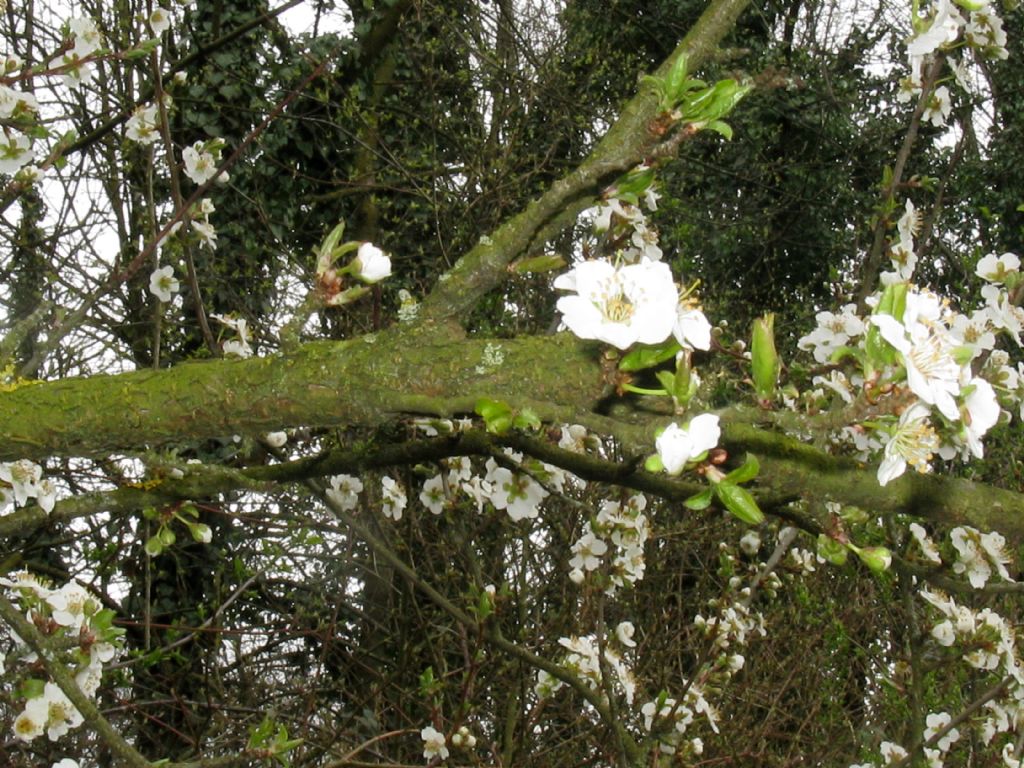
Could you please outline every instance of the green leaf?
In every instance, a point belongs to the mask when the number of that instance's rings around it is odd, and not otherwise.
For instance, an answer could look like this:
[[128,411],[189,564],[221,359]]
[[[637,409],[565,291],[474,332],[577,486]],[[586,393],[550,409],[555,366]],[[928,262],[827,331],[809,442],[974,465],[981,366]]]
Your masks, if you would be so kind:
[[707,124],[706,129],[711,130],[720,134],[727,140],[731,140],[733,137],[733,130],[728,124],[720,120],[712,120]]
[[723,480],[739,485],[750,481],[756,478],[759,472],[759,463],[755,456],[748,453],[743,465],[729,472]]
[[264,747],[270,739],[274,729],[274,724],[272,720],[269,716],[265,715],[261,723],[253,728],[250,732],[248,743],[248,749],[259,749]]
[[483,418],[487,431],[496,434],[502,434],[508,431],[513,425],[513,412],[510,406],[502,401],[493,400],[488,398],[479,398],[475,405],[475,412]]
[[664,471],[664,465],[661,458],[658,454],[653,454],[648,456],[644,465],[645,470],[652,473],[660,473]]
[[36,698],[43,695],[45,688],[45,681],[33,678],[26,678],[16,687],[16,696],[26,699]]
[[428,666],[419,677],[419,682],[420,692],[423,697],[428,698],[436,692],[439,684],[435,678],[432,666]]
[[674,393],[676,386],[676,376],[672,372],[666,371],[659,371],[655,374],[658,381],[668,393]]
[[760,524],[764,519],[763,513],[759,508],[755,499],[747,490],[724,479],[713,486],[716,495],[726,508],[736,517],[743,522],[752,525]]
[[673,339],[656,346],[634,348],[621,359],[618,366],[619,370],[626,372],[635,372],[656,366],[663,362],[672,358],[681,350],[681,346]]
[[681,99],[684,95],[687,83],[688,65],[688,58],[684,55],[680,55],[673,64],[666,77],[664,83],[665,96],[673,101],[673,105]]
[[696,511],[701,511],[709,507],[713,498],[713,489],[710,487],[703,491],[692,496],[684,501],[684,505],[689,509]]
[[536,430],[540,429],[542,425],[541,421],[534,411],[528,408],[524,408],[517,413],[512,421],[512,426],[518,429],[527,429]]

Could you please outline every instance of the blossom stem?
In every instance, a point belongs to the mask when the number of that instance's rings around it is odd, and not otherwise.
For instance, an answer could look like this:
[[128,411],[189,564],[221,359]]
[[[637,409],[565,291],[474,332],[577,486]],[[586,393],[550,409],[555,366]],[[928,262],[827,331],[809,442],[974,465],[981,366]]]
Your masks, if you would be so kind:
[[623,390],[638,394],[656,396],[667,396],[669,393],[664,389],[648,389],[639,387],[629,384],[622,385]]

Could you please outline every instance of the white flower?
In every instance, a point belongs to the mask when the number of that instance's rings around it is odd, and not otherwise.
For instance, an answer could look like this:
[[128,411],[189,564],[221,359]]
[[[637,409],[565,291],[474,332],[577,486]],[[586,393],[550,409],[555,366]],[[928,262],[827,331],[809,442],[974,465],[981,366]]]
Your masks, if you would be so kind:
[[275,431],[264,435],[264,441],[273,448],[282,448],[287,442],[288,436],[286,431]]
[[46,601],[52,608],[52,618],[58,625],[72,628],[77,630],[87,623],[89,614],[94,613],[97,606],[94,600],[84,588],[75,581],[71,581],[47,597]]
[[514,522],[536,518],[539,513],[539,505],[549,494],[541,485],[525,474],[514,473],[503,467],[496,467],[489,477],[494,489],[490,500],[496,509],[505,510]]
[[987,304],[986,309],[988,317],[994,327],[1006,330],[1020,347],[1021,345],[1021,332],[1024,328],[1024,310],[1012,303],[1005,289],[993,284],[989,284],[982,287],[980,292]]
[[638,260],[660,261],[663,255],[662,250],[658,244],[658,231],[649,227],[642,221],[637,221],[634,225],[634,230],[631,240]]
[[212,178],[216,172],[216,161],[213,155],[204,149],[204,142],[198,141],[191,146],[184,149],[182,154],[185,174],[197,185],[202,185]]
[[877,473],[879,484],[883,486],[904,473],[908,463],[918,471],[923,473],[930,470],[929,462],[939,446],[938,437],[928,421],[929,410],[921,403],[915,403],[902,414],[884,449],[884,456]]
[[585,534],[573,544],[571,549],[574,554],[569,563],[572,569],[580,569],[591,572],[600,566],[602,557],[608,550],[607,542],[596,536],[588,523]]
[[432,514],[437,515],[441,514],[447,501],[444,489],[444,482],[441,475],[437,474],[426,481],[419,496],[421,502]]
[[462,482],[460,487],[476,504],[478,514],[482,513],[484,505],[490,498],[493,492],[493,488],[490,482],[483,478],[474,475],[469,478],[469,480]]
[[679,474],[688,462],[717,446],[720,436],[719,417],[712,414],[702,414],[693,418],[684,429],[674,423],[670,424],[656,440],[656,449],[666,471],[673,476]]
[[193,220],[191,223],[192,229],[198,234],[200,245],[208,247],[212,250],[216,250],[216,246],[217,234],[215,228],[207,221],[203,221]]
[[42,467],[26,459],[22,459],[14,462],[0,463],[0,481],[10,484],[17,505],[24,506],[30,498],[36,497],[39,493],[39,484],[42,477]]
[[[946,333],[925,318],[923,322],[916,322],[917,318],[905,318],[906,326],[890,315],[881,314],[872,316],[871,322],[878,327],[883,338],[900,353],[906,372],[908,385],[917,397],[929,405],[935,405],[944,416],[951,421],[958,421],[961,415],[954,399],[960,392],[961,367],[952,356],[952,342]],[[912,306],[911,293],[906,299],[908,313]]]
[[[923,736],[926,741],[950,724],[952,718],[948,713],[942,712],[940,713],[930,713],[926,718],[926,727]],[[948,751],[952,744],[959,740],[960,736],[959,731],[954,727],[938,740],[936,745],[939,751],[944,753]]]
[[958,526],[951,531],[950,537],[958,555],[957,561],[953,565],[954,572],[959,574],[966,573],[972,586],[977,589],[983,588],[991,577],[992,569],[988,555],[995,553],[993,560],[997,564],[1001,574],[1006,572],[1003,564],[1009,560],[1002,552],[1002,537],[997,534],[986,534],[989,538],[985,547],[982,543],[982,536],[977,530],[969,527]]
[[901,746],[895,743],[887,741],[883,741],[880,746],[880,750],[883,760],[885,760],[885,765],[889,765],[908,756],[907,751]]
[[605,231],[610,228],[613,215],[625,222],[632,223],[642,221],[645,217],[639,208],[628,203],[623,202],[615,197],[598,205],[598,212],[594,221],[594,229],[599,232]]
[[30,138],[13,129],[10,133],[0,133],[0,174],[13,174],[32,161],[35,157],[35,151],[32,147]]
[[623,621],[616,626],[615,633],[618,640],[622,645],[631,648],[636,647],[636,643],[633,639],[635,632],[635,628],[632,622],[628,621]]
[[13,729],[15,738],[27,742],[43,734],[49,716],[48,703],[42,695],[28,700],[24,709],[14,721]]
[[209,316],[216,319],[236,332],[237,338],[224,341],[221,346],[225,356],[245,359],[251,357],[254,351],[249,343],[248,321],[244,318],[237,318],[230,315],[222,315],[213,313]]
[[83,722],[83,717],[59,687],[51,682],[47,682],[42,696],[32,700],[28,703],[41,700],[47,709],[46,731],[48,737],[51,741],[55,741],[67,733],[69,729],[76,728]]
[[132,116],[127,123],[126,137],[143,145],[153,144],[159,137],[157,126],[157,104],[152,104],[147,106],[140,106],[135,109]]
[[149,15],[148,23],[154,35],[158,37],[171,26],[171,21],[167,11],[162,8],[157,8]]
[[564,685],[562,681],[554,677],[548,672],[544,670],[538,670],[537,678],[537,682],[534,687],[534,691],[538,697],[542,699],[550,697]]
[[947,619],[934,626],[931,631],[932,636],[941,646],[949,647],[954,643],[956,638],[954,628],[952,622]]
[[26,570],[15,572],[13,580],[5,577],[0,577],[0,584],[14,590],[27,590],[36,596],[45,600],[54,591],[42,583],[38,578]]
[[739,546],[743,553],[751,557],[757,554],[761,545],[761,538],[756,531],[749,531],[740,539]]
[[927,560],[936,564],[941,564],[942,562],[938,549],[923,527],[917,523],[911,523],[909,527],[910,532],[916,542]]
[[72,90],[79,90],[85,85],[91,82],[94,74],[94,67],[89,63],[80,63],[76,58],[65,56],[63,62],[71,68],[64,71],[62,77],[64,86]]
[[433,726],[428,726],[421,729],[420,736],[424,744],[423,755],[425,759],[432,760],[435,758],[439,758],[443,760],[448,758],[449,752],[446,746],[446,740],[444,735],[436,730]]
[[553,283],[556,288],[575,291],[576,295],[562,297],[556,302],[564,323],[578,338],[600,340],[624,350],[635,343],[655,344],[665,340],[672,332],[677,316],[678,292],[667,264],[648,261],[617,267],[604,260],[590,260],[578,264],[569,272],[558,277]]
[[343,511],[349,511],[357,507],[359,494],[363,489],[363,485],[360,479],[346,474],[330,477],[330,484],[331,488],[326,491],[326,495]]
[[1007,38],[1003,26],[1002,19],[989,8],[971,12],[970,19],[965,29],[965,37],[968,43],[979,50],[985,55],[992,58],[1005,59],[1009,56],[1006,47]]
[[930,95],[929,101],[923,114],[923,119],[929,121],[936,127],[941,127],[945,125],[948,117],[951,112],[950,90],[945,86],[938,86]]
[[407,498],[403,489],[394,479],[389,476],[382,477],[382,510],[385,516],[397,521],[401,519],[404,510],[407,504]]
[[17,113],[30,113],[38,111],[38,103],[34,95],[17,91],[0,83],[0,119],[9,119]]
[[372,284],[384,279],[391,274],[391,262],[389,257],[379,248],[368,242],[364,242],[359,246],[356,258],[353,265],[355,275],[364,282]]
[[701,310],[690,306],[684,302],[679,304],[676,318],[672,332],[678,343],[686,349],[709,350],[711,337],[711,326]]
[[174,276],[174,271],[172,266],[168,265],[153,271],[150,278],[149,288],[150,292],[154,295],[162,302],[170,302],[173,295],[179,291],[180,287],[179,281]]
[[963,436],[971,453],[977,458],[983,458],[983,447],[981,439],[998,421],[1001,412],[995,392],[987,380],[975,376],[968,385],[970,391],[964,401]]
[[54,763],[51,768],[79,768],[78,762],[70,758],[66,758]]
[[820,363],[826,363],[835,351],[848,344],[851,339],[864,334],[864,323],[856,314],[856,305],[848,304],[842,308],[840,314],[824,311],[816,314],[817,328],[798,341],[798,348],[805,350],[813,350],[814,359]]
[[908,45],[908,55],[913,56],[924,56],[932,53],[941,46],[955,41],[959,34],[960,27],[965,23],[963,18],[949,0],[938,0],[935,5],[935,14],[929,27],[914,38]]
[[69,27],[75,38],[72,54],[79,59],[83,59],[101,47],[102,41],[94,20],[87,18],[72,18],[69,22]]
[[577,453],[586,453],[587,448],[590,441],[586,427],[578,424],[570,425],[566,424],[561,426],[560,431],[560,438],[558,444],[560,448]]
[[990,283],[1003,284],[1009,274],[1019,272],[1020,260],[1015,254],[1008,252],[998,256],[989,254],[979,260],[974,273]]
[[955,314],[952,318],[950,329],[950,336],[956,345],[969,348],[973,359],[986,350],[992,350],[995,345],[995,335],[989,330],[990,319],[987,307],[974,312],[969,316],[961,314]]

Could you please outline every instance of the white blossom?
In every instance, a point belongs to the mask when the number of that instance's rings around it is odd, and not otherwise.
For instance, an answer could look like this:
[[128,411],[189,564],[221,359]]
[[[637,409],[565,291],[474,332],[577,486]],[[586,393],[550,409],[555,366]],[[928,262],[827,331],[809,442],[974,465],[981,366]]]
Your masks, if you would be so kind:
[[677,316],[678,292],[667,264],[648,261],[616,267],[604,260],[590,260],[579,263],[569,272],[558,277],[553,284],[557,288],[576,292],[558,299],[557,307],[566,326],[579,338],[599,340],[624,350],[635,343],[655,344],[664,341],[672,332]]
[[668,426],[656,440],[656,449],[666,471],[673,476],[679,474],[688,462],[717,446],[720,436],[719,417],[712,414],[702,414],[693,418],[685,428],[680,427],[674,422]]
[[389,476],[382,477],[382,510],[385,516],[397,521],[401,519],[405,508],[407,504],[407,498],[405,493],[401,486],[394,479]]
[[441,474],[437,474],[426,481],[419,496],[421,502],[432,514],[437,515],[441,514],[447,501],[444,489],[444,481]]
[[359,478],[345,474],[330,477],[330,488],[326,490],[326,494],[342,511],[349,511],[355,509],[359,500],[359,494],[363,489],[363,484]]
[[391,274],[391,260],[381,249],[369,242],[364,242],[359,246],[356,259],[353,263],[354,274],[364,282],[372,284],[384,279]]
[[447,759],[449,755],[449,751],[446,745],[446,740],[444,735],[438,731],[432,726],[426,726],[420,732],[420,737],[424,744],[423,757],[428,760],[432,760],[436,758]]
[[173,267],[168,264],[163,267],[158,268],[151,273],[149,287],[150,292],[162,302],[170,302],[172,298],[180,289],[180,283],[174,276],[174,272]]
[[207,182],[216,174],[217,164],[213,154],[204,148],[205,142],[197,141],[191,146],[184,149],[182,154],[184,166],[184,172],[196,185],[201,185]]

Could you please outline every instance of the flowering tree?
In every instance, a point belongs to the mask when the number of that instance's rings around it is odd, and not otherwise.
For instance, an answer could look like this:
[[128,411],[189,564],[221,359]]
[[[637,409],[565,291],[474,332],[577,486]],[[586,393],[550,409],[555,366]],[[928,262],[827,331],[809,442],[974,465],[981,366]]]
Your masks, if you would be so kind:
[[[744,0],[717,0],[691,17],[685,36],[575,150],[544,150],[525,176],[537,194],[499,195],[507,168],[536,152],[516,143],[543,122],[517,88],[566,76],[553,55],[584,3],[553,17],[524,3],[464,4],[458,26],[444,6],[402,1],[349,8],[341,32],[294,39],[275,21],[298,3],[78,8],[12,20],[0,91],[7,274],[11,276],[0,397],[0,565],[1,755],[16,765],[410,764],[545,765],[791,764],[796,757],[834,765],[964,765],[970,756],[1019,767],[1024,676],[1016,650],[1015,561],[1024,501],[1009,479],[987,485],[969,477],[1021,418],[1021,260],[1005,246],[954,254],[958,234],[936,231],[954,174],[925,175],[944,145],[988,129],[969,108],[999,102],[992,84],[1009,54],[999,10],[985,1],[899,6],[892,40],[901,50],[888,104],[903,128],[865,229],[871,245],[832,267],[833,306],[815,298],[799,331],[758,310],[750,329],[730,324],[730,306],[688,253],[673,254],[672,180],[693,148],[745,141],[736,121],[773,78],[715,71],[722,44],[744,40]],[[418,135],[399,174],[416,193],[408,206],[390,179],[389,86],[405,77],[416,130],[429,137],[431,186],[416,174],[426,139]],[[314,167],[335,185],[334,168],[294,159],[291,143],[308,159],[343,158],[360,198],[340,224],[304,199]],[[762,37],[824,34],[821,18],[797,5]],[[275,69],[246,35],[258,28],[278,50],[304,45],[305,65]],[[356,139],[337,152],[304,134],[322,121],[340,125]],[[444,186],[489,202],[485,212],[452,204],[450,237],[442,225]],[[423,200],[433,201],[434,241],[389,239],[388,224],[421,233]],[[323,222],[310,249],[294,238],[311,220]],[[444,76],[456,61],[469,86],[460,92]],[[451,135],[470,143],[456,165]]]

